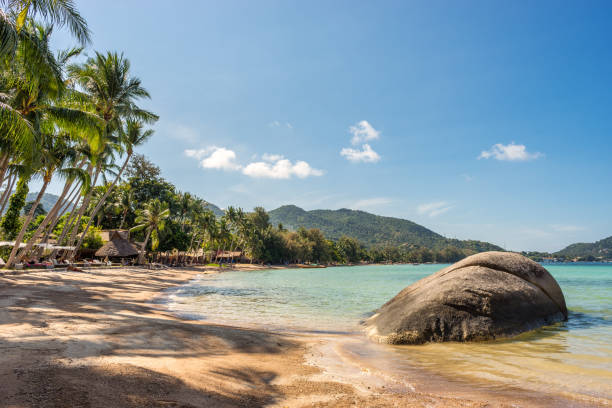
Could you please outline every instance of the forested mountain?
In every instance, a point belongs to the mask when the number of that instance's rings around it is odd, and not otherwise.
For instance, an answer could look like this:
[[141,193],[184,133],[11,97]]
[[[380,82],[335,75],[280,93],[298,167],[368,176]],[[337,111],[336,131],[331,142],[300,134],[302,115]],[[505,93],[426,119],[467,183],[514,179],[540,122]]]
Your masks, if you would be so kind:
[[594,243],[578,243],[572,244],[560,251],[553,254],[558,257],[563,257],[567,259],[580,258],[588,259],[589,258],[597,258],[612,259],[612,236],[610,236]]
[[306,211],[294,205],[285,205],[270,212],[270,221],[275,225],[281,223],[284,228],[295,229],[300,227],[320,229],[328,238],[336,240],[345,235],[353,237],[369,247],[383,245],[397,245],[418,246],[433,249],[441,249],[445,247],[452,246],[462,249],[472,249],[476,251],[503,250],[499,247],[486,242],[449,239],[409,220],[375,215],[362,211],[346,209],[332,210],[318,210]]

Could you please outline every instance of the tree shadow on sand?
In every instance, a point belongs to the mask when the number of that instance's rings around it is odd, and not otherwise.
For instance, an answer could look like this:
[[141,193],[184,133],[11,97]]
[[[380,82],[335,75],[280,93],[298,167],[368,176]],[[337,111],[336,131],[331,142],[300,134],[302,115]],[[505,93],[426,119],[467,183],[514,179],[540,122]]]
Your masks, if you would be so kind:
[[[18,384],[14,389],[0,386],[0,406],[51,407],[140,407],[262,406],[275,400],[277,393],[270,383],[276,373],[253,370],[247,367],[213,371],[206,375],[216,381],[241,383],[240,391],[213,391],[197,389],[174,377],[129,364],[79,365],[78,359],[99,356],[136,357],[170,357],[178,359],[221,356],[232,353],[261,354],[278,354],[299,346],[290,336],[263,331],[206,324],[200,322],[174,318],[157,305],[139,301],[129,295],[140,291],[155,292],[168,286],[163,277],[123,279],[119,282],[93,282],[84,274],[48,275],[36,275],[29,273],[24,279],[19,276],[0,278],[0,304],[2,314],[0,322],[0,361],[11,361],[11,355],[29,355],[28,364],[18,361],[0,368],[0,377]],[[15,334],[9,335],[16,325],[24,326]],[[78,364],[67,364],[67,359]]]
[[63,408],[67,407],[78,408],[137,407],[166,408],[225,407],[260,407],[274,402],[276,391],[269,383],[276,375],[272,373],[249,370],[228,370],[222,374],[237,381],[242,385],[253,389],[248,392],[217,392],[197,389],[176,378],[139,367],[122,365],[104,367],[70,367],[49,365],[44,367],[29,369],[19,373],[20,378],[29,384],[28,391],[17,395],[12,402],[34,408]]

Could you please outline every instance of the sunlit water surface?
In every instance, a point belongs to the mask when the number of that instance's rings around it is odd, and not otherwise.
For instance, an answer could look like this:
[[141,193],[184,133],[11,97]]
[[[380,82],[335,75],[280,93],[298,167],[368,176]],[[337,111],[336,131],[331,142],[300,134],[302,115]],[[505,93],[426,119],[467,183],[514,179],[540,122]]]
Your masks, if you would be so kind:
[[[449,378],[483,382],[490,388],[514,386],[535,391],[587,398],[606,403],[612,400],[612,265],[578,264],[544,265],[561,285],[570,312],[568,321],[527,333],[512,339],[478,343],[447,343],[416,346],[386,346],[386,352],[401,371],[401,362],[428,369]],[[225,324],[281,330],[332,333],[359,333],[361,321],[406,286],[440,269],[446,265],[390,265],[379,266],[340,267],[321,269],[299,269],[234,272],[203,276],[167,293],[170,310],[187,317]]]

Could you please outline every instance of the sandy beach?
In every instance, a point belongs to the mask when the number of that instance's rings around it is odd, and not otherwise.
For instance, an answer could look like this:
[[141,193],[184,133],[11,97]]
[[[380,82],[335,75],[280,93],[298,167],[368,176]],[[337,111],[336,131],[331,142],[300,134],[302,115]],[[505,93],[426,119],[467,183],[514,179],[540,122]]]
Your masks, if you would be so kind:
[[[241,406],[298,407],[302,406],[449,407],[511,406],[519,399],[490,398],[485,394],[456,395],[429,389],[425,392],[398,387],[378,376],[342,371],[343,367],[333,355],[334,336],[315,337],[208,324],[204,322],[178,318],[165,310],[160,298],[164,289],[184,283],[198,274],[217,273],[214,269],[190,268],[151,270],[136,268],[118,268],[74,272],[44,271],[2,275],[0,282],[0,407],[226,407]],[[553,405],[553,400],[528,400],[524,406]],[[260,268],[245,264],[244,268]]]

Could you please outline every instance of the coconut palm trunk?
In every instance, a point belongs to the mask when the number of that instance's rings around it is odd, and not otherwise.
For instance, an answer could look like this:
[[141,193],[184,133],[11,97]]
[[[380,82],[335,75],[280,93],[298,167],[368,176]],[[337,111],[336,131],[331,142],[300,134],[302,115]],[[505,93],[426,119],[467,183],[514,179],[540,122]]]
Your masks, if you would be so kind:
[[[66,237],[71,230],[74,224],[77,215],[76,210],[80,200],[78,198],[81,195],[79,191],[75,198],[77,198],[74,203],[69,217],[65,221],[64,226],[61,233],[59,238],[56,240],[59,244],[63,243]],[[50,256],[50,260],[56,259],[59,252],[59,250],[55,249]],[[59,220],[59,216],[57,219]]]
[[9,154],[8,153],[3,155],[0,159],[0,185],[3,183],[9,166],[10,160]]
[[128,153],[125,161],[122,167],[117,175],[111,184],[106,190],[104,194],[90,215],[90,218],[75,247],[71,252],[70,259],[73,259],[76,252],[80,247],[92,223],[98,212],[102,207],[105,201],[114,188],[118,181],[121,177],[127,166],[131,157],[131,153],[132,152]]
[[3,193],[3,194],[0,200],[1,200],[0,214],[3,214],[7,204],[15,183],[17,179],[18,178],[16,174],[12,174],[7,182],[7,187]]
[[72,208],[70,212],[70,215],[65,221],[60,238],[58,240],[59,243],[63,242],[67,235],[71,230],[72,226],[73,226],[77,216],[77,208],[79,204],[80,200],[81,193],[80,188],[74,198],[77,200],[72,204]]
[[[74,181],[75,180],[69,179],[66,183],[62,192],[56,203],[39,226],[32,236],[23,250],[19,252],[15,260],[16,264],[17,263],[21,262],[26,255],[32,248],[37,239],[42,233],[53,218],[58,212],[61,206],[63,201],[71,187]],[[9,267],[8,261],[6,266]]]
[[140,252],[139,255],[138,263],[143,265],[145,257],[146,249],[146,248],[152,232],[152,228],[147,229],[147,234],[146,236]]
[[[76,206],[75,200],[79,197],[80,183],[77,183],[73,188],[73,189],[68,195],[65,206],[56,214],[54,218],[50,223],[46,231],[46,234],[41,242],[45,244],[47,243],[50,236],[53,232],[59,222],[61,218],[72,205]],[[49,256],[49,259],[55,259],[58,251],[57,249],[54,249]],[[56,242],[61,243],[61,239]]]
[[126,217],[128,212],[128,208],[125,208],[123,211],[122,218],[119,226],[119,230],[121,230],[122,229],[125,222]]
[[[68,246],[72,246],[76,239],[78,232],[80,221],[86,210],[92,197],[93,193],[93,189],[101,172],[101,164],[96,167],[95,175],[93,181],[89,190],[85,196],[81,205],[78,212],[75,223],[75,227],[71,230],[69,238],[67,242]],[[88,172],[91,177],[93,169],[91,164],[89,166]],[[70,251],[66,251],[64,257],[64,258],[68,258],[71,253]]]
[[43,184],[32,206],[25,219],[21,229],[16,238],[15,243],[9,256],[8,260],[6,264],[6,268],[10,268],[13,264],[17,254],[17,252],[24,237],[28,227],[41,200],[52,177],[45,176]]

